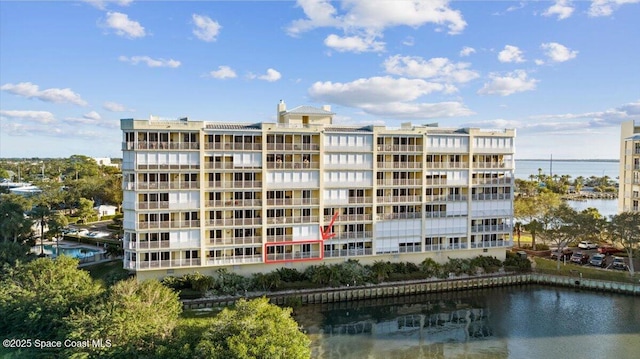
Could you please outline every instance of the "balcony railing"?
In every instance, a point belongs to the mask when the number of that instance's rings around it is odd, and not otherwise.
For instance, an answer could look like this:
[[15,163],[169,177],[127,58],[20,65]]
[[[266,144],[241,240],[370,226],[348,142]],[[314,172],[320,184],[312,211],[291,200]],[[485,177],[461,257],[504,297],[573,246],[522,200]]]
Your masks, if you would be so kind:
[[425,245],[425,251],[438,251],[451,250],[466,249],[468,244],[464,243],[451,243],[449,244],[437,244]]
[[217,238],[209,240],[209,245],[224,246],[235,245],[239,245],[262,244],[262,236],[252,236],[250,237],[245,237],[223,238]]
[[221,200],[207,201],[206,204],[207,207],[243,207],[262,206],[262,200],[258,199],[246,199],[244,200]]
[[399,168],[408,169],[421,169],[422,167],[422,162],[377,162],[377,167],[383,169],[401,169]]
[[504,200],[511,199],[511,194],[497,194],[492,193],[488,194],[476,194],[472,195],[472,200]]
[[262,188],[262,181],[210,181],[206,183],[208,188]]
[[466,201],[468,197],[465,195],[426,195],[425,197],[425,201],[428,202],[433,202],[452,201]]
[[410,195],[406,196],[381,196],[377,197],[377,202],[382,203],[393,203],[414,202],[422,202],[422,196],[420,195]]
[[[344,222],[346,221],[350,222],[353,221],[371,221],[374,215],[370,214],[339,214],[337,218],[336,219],[336,223]],[[332,219],[333,216],[329,215],[325,215],[327,216],[324,216],[324,222],[325,224],[329,223]]]
[[344,250],[346,249],[338,250],[325,250],[324,253],[324,257],[344,257],[357,256],[372,255],[372,249],[368,248],[364,249],[352,249]]
[[267,150],[286,151],[319,151],[320,147],[319,144],[305,143],[267,143]]
[[513,245],[512,241],[506,240],[496,240],[494,241],[489,241],[471,242],[470,247],[473,248],[483,248],[502,247],[509,247]]
[[267,260],[272,261],[292,260],[320,258],[320,251],[309,251],[307,252],[297,251],[294,252],[286,253],[279,253],[267,254]]
[[164,142],[123,142],[123,150],[199,150],[199,143],[186,143]]
[[270,169],[319,169],[319,162],[306,162],[302,161],[288,162],[267,162],[267,168]]
[[269,235],[267,236],[266,237],[266,241],[270,243],[275,242],[290,242],[294,240],[294,239],[292,235]]
[[128,190],[145,190],[168,189],[200,189],[200,182],[166,182],[127,182],[123,184],[123,189]]
[[258,263],[262,262],[262,255],[254,255],[252,256],[239,256],[235,257],[215,258],[207,258],[206,263],[208,265],[216,266],[217,265],[243,264],[250,263]]
[[378,179],[377,181],[377,185],[380,186],[419,186],[422,184],[420,179]]
[[224,219],[209,219],[205,220],[205,226],[231,226],[254,225],[262,225],[262,218],[226,218]]
[[421,145],[377,145],[377,150],[380,152],[422,152],[423,150],[423,146]]
[[324,167],[326,171],[327,170],[346,169],[362,169],[369,170],[373,168],[373,163],[369,162],[370,163],[325,163]]
[[361,231],[359,232],[351,232],[339,233],[333,238],[334,240],[349,239],[368,238],[372,238],[373,236],[373,232],[369,231]]
[[411,219],[422,218],[422,212],[407,212],[403,213],[395,213],[377,214],[376,217],[377,220],[383,220],[404,219]]
[[271,206],[276,205],[315,205],[319,204],[319,198],[286,198],[284,199],[267,199],[266,204]]
[[510,168],[508,167],[507,167],[506,163],[494,162],[474,162],[473,164],[473,168],[476,169],[499,169]]
[[312,216],[295,216],[273,217],[268,217],[266,224],[281,224],[304,223],[311,223],[318,222],[318,216]]
[[176,221],[141,221],[137,222],[137,229],[159,229],[182,228],[195,228],[200,227],[200,220],[178,220]]
[[191,170],[200,169],[200,164],[196,163],[192,164],[137,164],[136,167],[137,170]]
[[205,150],[230,150],[253,151],[262,151],[262,143],[225,143],[205,142],[204,145]]
[[475,185],[490,185],[507,184],[511,184],[513,179],[509,178],[485,178],[487,179],[481,178],[474,178],[471,182]]
[[511,227],[509,225],[505,224],[500,224],[496,225],[479,225],[471,226],[471,231],[474,232],[509,232],[511,231]]
[[123,249],[134,250],[160,249],[170,248],[170,241],[164,240],[159,241],[123,241]]
[[155,202],[139,202],[137,208],[141,210],[156,209],[168,209],[169,207],[170,202],[168,201],[157,201]]
[[425,164],[425,168],[430,169],[465,169],[469,167],[469,166],[468,162],[426,162]]
[[465,211],[428,211],[430,212],[425,212],[425,218],[434,218],[453,217],[457,217],[466,216],[469,214]]
[[140,261],[124,260],[123,263],[125,269],[130,269],[141,270],[145,269],[168,268],[187,267],[200,266],[201,262],[200,258],[196,258],[192,259],[188,259],[166,260],[144,261]]

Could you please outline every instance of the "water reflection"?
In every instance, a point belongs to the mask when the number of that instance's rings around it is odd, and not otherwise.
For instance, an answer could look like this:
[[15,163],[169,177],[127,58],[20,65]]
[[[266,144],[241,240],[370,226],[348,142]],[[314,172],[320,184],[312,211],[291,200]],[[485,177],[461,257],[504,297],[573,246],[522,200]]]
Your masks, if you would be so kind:
[[433,294],[353,302],[306,306],[296,310],[296,319],[305,329],[312,340],[313,358],[451,358],[471,356],[475,358],[582,357],[608,357],[631,358],[640,352],[640,306],[636,297],[587,292],[578,292],[568,289],[531,286]]

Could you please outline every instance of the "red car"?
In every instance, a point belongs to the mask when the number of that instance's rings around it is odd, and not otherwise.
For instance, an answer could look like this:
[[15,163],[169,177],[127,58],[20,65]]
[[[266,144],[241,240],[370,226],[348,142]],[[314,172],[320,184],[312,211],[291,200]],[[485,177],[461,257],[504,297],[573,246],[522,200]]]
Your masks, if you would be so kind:
[[621,252],[623,252],[622,250],[615,247],[609,246],[603,246],[598,248],[598,252],[602,254],[609,255]]
[[589,262],[589,255],[581,252],[574,252],[570,259],[571,264],[572,263],[581,265]]

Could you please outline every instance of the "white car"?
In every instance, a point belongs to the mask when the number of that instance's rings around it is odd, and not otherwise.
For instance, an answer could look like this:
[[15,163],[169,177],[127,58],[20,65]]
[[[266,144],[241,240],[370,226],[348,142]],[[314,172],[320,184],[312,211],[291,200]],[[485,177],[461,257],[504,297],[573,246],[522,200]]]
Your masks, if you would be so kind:
[[581,241],[578,245],[579,248],[584,249],[594,249],[598,247],[597,244],[594,243],[589,241]]

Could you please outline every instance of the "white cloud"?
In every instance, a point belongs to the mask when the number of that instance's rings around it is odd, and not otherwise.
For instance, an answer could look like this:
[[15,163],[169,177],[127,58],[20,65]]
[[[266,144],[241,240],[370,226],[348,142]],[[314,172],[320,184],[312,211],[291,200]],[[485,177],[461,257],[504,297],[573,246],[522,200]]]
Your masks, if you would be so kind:
[[101,10],[105,10],[107,6],[107,4],[115,4],[121,6],[127,6],[133,2],[133,0],[82,0],[87,3],[88,3],[97,8]]
[[544,63],[544,60],[540,59],[535,59],[534,62],[537,65],[544,65],[545,61]]
[[30,121],[42,124],[47,124],[51,123],[55,121],[55,117],[51,112],[45,111],[16,110],[0,110],[0,115],[7,118],[26,121]]
[[334,7],[329,0],[298,0],[297,4],[304,11],[306,18],[293,21],[286,31],[292,36],[297,36],[304,32],[317,28],[326,27],[338,28],[344,31],[344,36],[334,38],[333,40],[356,37],[370,39],[370,43],[384,44],[374,40],[382,37],[384,30],[391,27],[400,26],[409,26],[415,28],[431,23],[439,27],[446,26],[450,34],[457,34],[462,32],[467,25],[459,11],[449,8],[449,0],[421,1],[414,0],[394,1],[346,0],[341,3],[340,11]]
[[461,103],[457,102],[428,103],[424,102],[413,102],[424,96],[436,92],[442,92],[447,90],[447,86],[438,83],[428,82],[422,79],[393,78],[387,76],[383,77],[362,78],[348,83],[318,82],[314,83],[308,91],[311,98],[320,102],[334,103],[349,107],[358,108],[369,114],[390,118],[427,118],[465,116],[473,113]]
[[415,42],[415,41],[414,37],[410,36],[407,36],[402,42],[403,45],[408,46],[414,46]]
[[341,37],[335,34],[331,34],[324,40],[324,44],[328,47],[332,48],[340,52],[353,52],[357,53],[366,52],[379,52],[384,51],[385,43],[376,41],[374,37],[370,37],[366,38],[358,36],[351,36]]
[[193,31],[194,35],[201,40],[208,42],[215,41],[217,37],[222,26],[218,22],[213,20],[207,16],[203,15],[193,14],[192,19],[196,27]]
[[104,102],[103,104],[103,108],[109,111],[114,112],[125,112],[134,111],[131,109],[127,109],[124,105],[114,102]]
[[119,60],[123,62],[128,62],[136,66],[139,63],[143,63],[150,67],[165,67],[176,68],[180,66],[181,62],[177,60],[169,59],[168,60],[160,58],[161,59],[154,59],[148,56],[131,56],[133,57],[120,56]]
[[238,77],[236,73],[231,67],[227,66],[219,66],[217,70],[209,72],[209,76],[219,79],[234,78]]
[[94,121],[98,121],[102,119],[101,118],[100,114],[95,111],[91,111],[83,115],[83,118],[86,119]]
[[143,37],[146,35],[144,27],[137,22],[129,19],[127,15],[122,13],[116,12],[108,12],[107,15],[106,26],[114,30],[118,35],[126,37],[133,38]]
[[496,95],[507,96],[515,93],[534,90],[538,81],[535,79],[529,79],[526,72],[522,70],[517,70],[511,73],[510,73],[505,76],[501,76],[495,73],[489,74],[490,82],[484,84],[483,88],[478,91],[478,94],[483,95]]
[[548,8],[542,15],[549,17],[557,15],[559,21],[560,20],[566,19],[571,16],[575,9],[572,4],[570,0],[556,0],[555,4]]
[[476,52],[476,50],[475,49],[471,47],[466,46],[460,51],[459,56],[464,57],[468,56]]
[[519,63],[525,61],[522,55],[522,51],[518,47],[510,45],[505,45],[505,48],[499,52],[498,57],[498,61],[505,63],[514,62]]
[[428,78],[434,81],[460,83],[464,83],[479,77],[478,73],[469,69],[470,63],[452,63],[448,58],[434,58],[426,60],[420,57],[416,57],[395,55],[386,59],[384,63],[385,71],[391,74],[419,78]]
[[258,79],[263,80],[270,82],[274,82],[279,80],[281,78],[281,74],[277,71],[271,68],[269,68],[268,70],[267,68],[267,73],[258,77]]
[[61,89],[59,88],[52,88],[43,90],[39,90],[39,86],[28,82],[24,82],[16,84],[6,84],[0,87],[0,90],[6,91],[13,94],[29,98],[36,98],[45,102],[62,103],[70,103],[82,106],[87,105],[87,102],[82,99],[79,95],[68,88]]
[[615,10],[622,5],[627,4],[631,4],[640,3],[640,0],[592,0],[588,13],[592,17],[611,16],[614,10]]
[[544,43],[540,46],[545,52],[545,54],[551,61],[556,62],[564,62],[572,59],[576,57],[578,53],[578,51],[568,49],[568,48],[563,45],[553,42],[548,43]]

